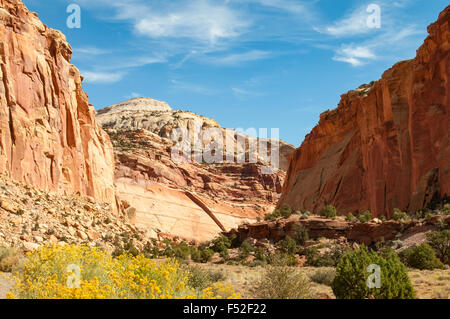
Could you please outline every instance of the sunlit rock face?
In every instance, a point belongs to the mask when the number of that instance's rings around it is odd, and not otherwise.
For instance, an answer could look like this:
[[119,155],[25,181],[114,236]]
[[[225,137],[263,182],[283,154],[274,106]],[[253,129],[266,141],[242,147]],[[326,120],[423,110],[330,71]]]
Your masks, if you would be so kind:
[[429,35],[417,52],[416,58],[398,63],[384,73],[380,80],[343,95],[338,108],[322,114],[319,123],[306,138],[300,148],[293,154],[279,205],[288,204],[297,209],[306,209],[317,213],[327,204],[335,204],[340,214],[368,210],[375,216],[390,216],[395,208],[411,211],[419,210],[450,195],[449,93],[450,87],[449,31],[450,6],[440,14],[438,21],[428,27]]
[[82,88],[82,79],[77,68],[70,64],[72,49],[61,32],[49,28],[42,23],[35,13],[29,12],[23,3],[17,0],[0,0],[0,171],[8,175],[15,180],[28,183],[44,190],[50,190],[65,193],[77,193],[90,196],[99,201],[113,204],[115,200],[113,181],[114,164],[112,146],[108,136],[96,122],[95,112]]
[[[280,170],[268,175],[264,173],[262,163],[237,162],[209,163],[203,160],[176,162],[171,154],[177,142],[170,139],[174,129],[186,129],[190,138],[209,129],[217,129],[225,141],[229,138],[236,146],[233,156],[244,153],[248,159],[253,151],[244,145],[237,147],[237,139],[244,136],[233,130],[225,130],[214,120],[186,111],[174,111],[166,103],[147,98],[137,98],[108,107],[97,112],[97,118],[111,137],[115,151],[115,183],[119,201],[131,206],[136,213],[135,220],[138,226],[154,230],[158,233],[193,240],[202,241],[211,239],[218,235],[222,230],[214,218],[227,230],[236,227],[243,222],[253,222],[273,211],[281,193],[289,156],[295,149],[292,145],[279,141],[280,149],[279,156]],[[194,145],[193,150],[203,150],[208,148],[208,143],[202,140],[199,145]],[[195,202],[186,192],[195,196],[200,202]],[[202,206],[207,208],[214,217],[213,219]]]

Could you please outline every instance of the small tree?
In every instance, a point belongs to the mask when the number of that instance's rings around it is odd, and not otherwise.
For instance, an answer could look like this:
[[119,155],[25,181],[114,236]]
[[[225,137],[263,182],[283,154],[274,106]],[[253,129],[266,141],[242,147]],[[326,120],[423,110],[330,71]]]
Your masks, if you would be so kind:
[[426,244],[421,245],[416,247],[411,250],[407,258],[407,263],[410,267],[418,269],[425,270],[442,269],[443,265],[441,261],[437,258],[433,249],[430,245]]
[[398,221],[404,221],[408,220],[408,215],[404,212],[396,208],[395,207],[394,212],[392,218],[393,220]]
[[438,232],[434,232],[427,234],[427,238],[429,242],[429,244],[435,251],[437,256],[443,263],[448,264],[449,264],[450,260],[450,230],[445,230]]
[[365,223],[370,221],[372,217],[371,212],[368,210],[358,216],[358,220],[362,223]]
[[286,204],[284,205],[283,205],[280,212],[282,217],[287,218],[289,218],[292,214],[292,210],[290,206]]
[[284,240],[281,243],[281,251],[288,254],[293,255],[297,253],[298,251],[298,249],[297,244],[295,240],[289,236],[286,236]]
[[336,217],[337,213],[337,212],[336,208],[332,205],[328,205],[324,207],[324,208],[321,212],[321,216],[322,216],[329,219],[334,219]]
[[298,245],[303,245],[309,240],[309,236],[307,228],[303,226],[297,225],[296,225],[294,229],[293,238],[296,241]]
[[[370,298],[381,299],[412,299],[416,297],[405,266],[401,262],[396,254],[389,254],[386,259],[364,246],[359,249],[351,251],[344,255],[339,262],[336,269],[336,276],[332,284],[333,291],[336,297],[342,299],[366,299]],[[368,266],[375,265],[379,267],[380,273],[380,288],[370,288],[368,281],[371,274],[367,272]]]

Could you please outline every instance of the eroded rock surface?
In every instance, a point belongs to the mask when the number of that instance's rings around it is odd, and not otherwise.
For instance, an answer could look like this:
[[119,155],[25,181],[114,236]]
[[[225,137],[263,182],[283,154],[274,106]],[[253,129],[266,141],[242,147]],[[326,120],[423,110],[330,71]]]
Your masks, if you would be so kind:
[[[247,144],[241,148],[237,145],[234,149],[234,159],[240,152],[247,155],[247,163],[225,163],[209,164],[204,161],[187,161],[179,163],[173,159],[172,151],[176,143],[170,139],[172,130],[178,128],[188,129],[190,138],[194,137],[197,128],[201,132],[209,128],[217,128],[225,139],[229,136],[235,143],[239,133],[222,129],[216,121],[185,111],[173,111],[166,103],[147,98],[137,98],[98,111],[97,118],[110,135],[114,145],[116,162],[115,183],[120,201],[136,209],[136,225],[153,229],[159,233],[199,241],[210,240],[222,231],[221,224],[226,229],[230,229],[244,222],[255,221],[273,210],[279,198],[286,173],[281,169],[271,174],[264,174],[262,162],[248,163],[250,150]],[[280,161],[282,168],[287,168],[288,157],[296,148],[280,141]],[[202,141],[199,150],[209,146],[207,142]]]
[[72,49],[61,32],[49,28],[41,23],[36,13],[30,13],[20,0],[0,0],[0,171],[17,181],[25,182],[44,190],[68,194],[73,193],[90,196],[101,202],[113,204],[115,199],[113,181],[114,162],[112,147],[108,136],[96,122],[95,112],[82,88],[82,79],[76,67],[70,64]]
[[323,113],[318,124],[306,138],[301,147],[293,154],[279,205],[288,204],[297,210],[304,209],[317,213],[327,204],[334,204],[340,213],[371,211],[373,216],[391,216],[395,208],[411,211],[416,211],[445,198],[450,195],[450,154],[449,131],[450,95],[450,54],[450,6],[440,14],[438,21],[428,27],[429,35],[413,60],[400,62],[384,73],[381,80],[344,94],[337,109]]

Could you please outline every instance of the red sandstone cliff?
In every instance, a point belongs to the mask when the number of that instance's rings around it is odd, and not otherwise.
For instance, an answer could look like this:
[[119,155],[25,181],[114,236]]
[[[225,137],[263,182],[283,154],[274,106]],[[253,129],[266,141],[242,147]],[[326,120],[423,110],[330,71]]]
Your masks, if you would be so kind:
[[35,13],[30,13],[20,0],[0,0],[0,172],[7,174],[15,180],[32,184],[42,189],[67,193],[78,192],[82,195],[88,195],[102,202],[113,203],[114,197],[113,175],[114,163],[112,148],[109,138],[96,122],[94,109],[88,102],[88,98],[82,89],[82,80],[78,71],[70,62],[72,51],[63,34],[42,24]]
[[344,95],[337,109],[322,114],[319,123],[306,138],[300,148],[291,156],[289,168],[279,205],[288,204],[297,209],[305,209],[318,213],[325,204],[334,204],[341,214],[369,209],[374,216],[391,215],[394,208],[414,211],[427,206],[430,202],[450,195],[450,149],[449,138],[450,84],[449,80],[450,70],[449,56],[450,48],[450,6],[440,14],[438,21],[428,27],[429,35],[413,60],[400,62],[384,73],[381,80]]

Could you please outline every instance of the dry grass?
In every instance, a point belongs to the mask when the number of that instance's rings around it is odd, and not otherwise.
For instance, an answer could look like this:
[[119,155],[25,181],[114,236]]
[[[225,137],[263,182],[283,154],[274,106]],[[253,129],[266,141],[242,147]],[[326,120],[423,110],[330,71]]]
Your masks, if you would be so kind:
[[[412,283],[419,299],[449,299],[450,285],[450,270],[435,270],[431,271],[427,270],[423,271],[410,269],[408,272]],[[235,288],[244,298],[251,299],[257,298],[254,288],[255,283],[261,278],[264,272],[264,267],[259,267],[251,268],[243,266],[206,264],[200,266],[210,270],[219,270],[225,274],[226,278],[225,282],[232,284]],[[331,288],[327,285],[311,282],[311,287],[315,298],[335,298]],[[298,269],[300,272],[311,278],[319,271],[330,268],[303,267]]]

